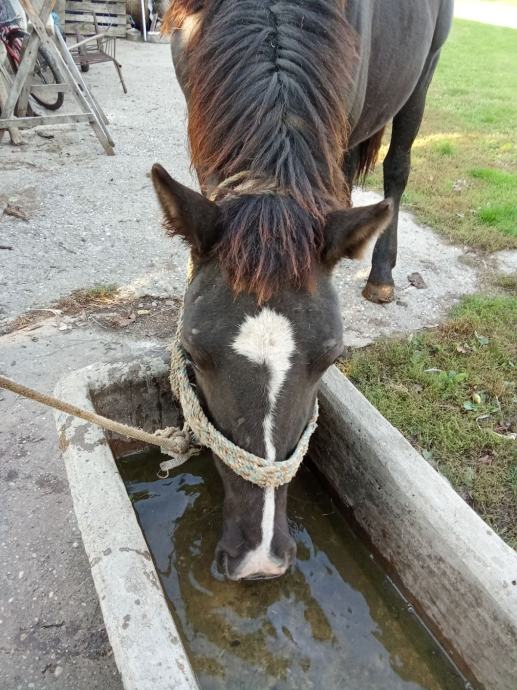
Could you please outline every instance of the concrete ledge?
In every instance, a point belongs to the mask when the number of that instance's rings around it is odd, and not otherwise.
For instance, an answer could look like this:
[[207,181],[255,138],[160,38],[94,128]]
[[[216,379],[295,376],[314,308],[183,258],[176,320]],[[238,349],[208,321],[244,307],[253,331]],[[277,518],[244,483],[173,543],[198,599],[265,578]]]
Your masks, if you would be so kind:
[[[198,690],[198,685],[163,594],[154,565],[103,431],[81,420],[57,412],[56,422],[76,514],[115,659],[126,690]],[[149,417],[159,414],[159,397],[156,393],[164,383],[167,367],[163,359],[157,358],[110,365],[95,365],[76,372],[60,381],[56,389],[56,395],[79,406],[95,409],[91,398],[116,389],[126,391],[126,409],[132,402],[126,386],[140,384],[154,396],[155,404],[149,406]],[[137,415],[144,426],[147,412],[137,403]]]
[[517,555],[459,496],[452,488],[334,366],[324,377],[320,391],[320,423],[311,446],[311,457],[345,504],[351,508],[355,518],[383,558],[390,563],[411,599],[467,665],[474,676],[490,690],[517,690]]

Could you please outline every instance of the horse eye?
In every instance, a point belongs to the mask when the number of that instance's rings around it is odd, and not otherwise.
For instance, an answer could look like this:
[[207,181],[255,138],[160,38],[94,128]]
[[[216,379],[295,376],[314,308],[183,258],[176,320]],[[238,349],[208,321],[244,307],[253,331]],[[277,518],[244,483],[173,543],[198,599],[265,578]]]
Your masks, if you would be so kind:
[[213,367],[213,361],[211,356],[204,350],[197,346],[194,348],[184,349],[187,361],[187,365],[197,372],[206,372],[206,370]]
[[344,346],[341,342],[339,345],[321,352],[312,362],[312,364],[315,368],[324,370],[337,362],[341,357],[344,351]]
[[334,359],[334,363],[338,362],[343,356],[345,352],[346,348],[347,347],[343,344],[341,344],[340,348],[337,355],[336,355]]
[[191,367],[196,371],[200,371],[200,368],[189,353],[186,354],[187,365]]

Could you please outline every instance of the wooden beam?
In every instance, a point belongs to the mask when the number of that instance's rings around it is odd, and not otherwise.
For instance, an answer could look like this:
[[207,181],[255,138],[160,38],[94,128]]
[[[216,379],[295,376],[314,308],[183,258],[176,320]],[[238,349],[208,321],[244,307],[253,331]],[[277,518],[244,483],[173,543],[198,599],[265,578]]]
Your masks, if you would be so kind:
[[39,95],[43,96],[56,94],[61,93],[71,93],[71,87],[67,84],[47,84],[33,83],[30,90],[32,94]]
[[80,0],[67,0],[65,11],[65,21],[68,21],[69,13],[73,14],[75,12],[79,13],[88,12],[95,12],[97,16],[104,14],[115,15],[126,15],[126,6],[124,1],[117,0],[111,3],[105,2],[99,3],[88,1],[81,2]]
[[[4,108],[7,101],[9,89],[12,84],[12,80],[9,74],[2,64],[6,55],[6,51],[2,43],[0,43],[0,114]],[[15,126],[8,129],[12,145],[21,145],[23,142],[20,132]]]
[[14,126],[20,128],[29,128],[44,125],[58,125],[85,122],[91,122],[95,119],[93,114],[83,113],[75,114],[62,114],[46,116],[13,117],[9,118],[0,118],[0,128],[6,129]]
[[[125,26],[127,22],[125,14],[123,15],[111,15],[95,14],[99,28],[103,28],[107,25],[119,26],[120,25]],[[67,25],[72,25],[75,29],[82,24],[93,25],[94,23],[94,14],[83,13],[79,14],[66,15],[66,21]]]

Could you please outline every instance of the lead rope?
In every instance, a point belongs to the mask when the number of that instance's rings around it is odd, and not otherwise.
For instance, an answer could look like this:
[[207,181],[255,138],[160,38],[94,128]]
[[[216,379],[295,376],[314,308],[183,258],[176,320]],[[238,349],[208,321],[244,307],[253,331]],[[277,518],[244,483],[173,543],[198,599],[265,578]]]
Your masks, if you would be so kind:
[[192,441],[188,428],[172,427],[152,433],[115,421],[91,411],[76,406],[18,383],[7,377],[0,375],[0,388],[8,390],[19,395],[70,415],[83,419],[104,429],[147,444],[159,446],[165,451],[185,461],[199,450]]

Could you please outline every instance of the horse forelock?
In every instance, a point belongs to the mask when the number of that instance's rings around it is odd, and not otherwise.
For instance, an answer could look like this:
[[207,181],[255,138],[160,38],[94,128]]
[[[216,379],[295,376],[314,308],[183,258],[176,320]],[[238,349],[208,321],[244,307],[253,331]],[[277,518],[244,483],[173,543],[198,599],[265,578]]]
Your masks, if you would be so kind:
[[[253,194],[253,190],[222,202],[224,232],[217,249],[233,290],[254,292],[261,300],[268,299],[284,282],[310,287],[316,257],[321,248],[324,219],[329,210],[349,203],[349,196],[341,165],[348,134],[345,94],[349,89],[349,67],[353,51],[353,36],[344,14],[342,1],[329,0],[205,0],[196,38],[187,50],[188,69],[189,137],[193,165],[200,174],[202,185],[214,180],[225,180],[246,170],[252,180],[267,180],[273,193]],[[194,6],[193,0],[177,0],[172,6]]]

